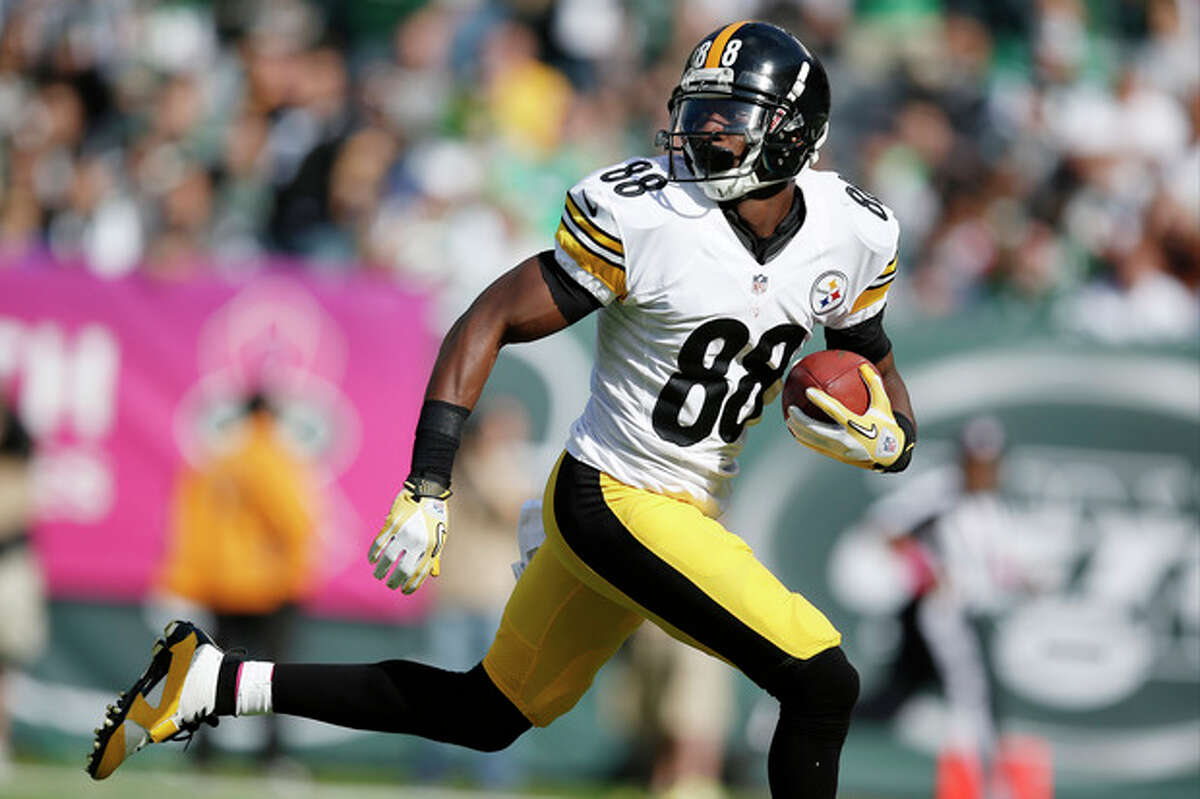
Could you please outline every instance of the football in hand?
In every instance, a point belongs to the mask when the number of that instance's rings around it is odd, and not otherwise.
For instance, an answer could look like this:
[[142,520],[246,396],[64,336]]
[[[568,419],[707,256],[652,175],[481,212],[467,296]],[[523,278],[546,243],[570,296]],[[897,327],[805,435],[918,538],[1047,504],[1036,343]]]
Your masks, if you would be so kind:
[[854,413],[864,413],[868,408],[870,400],[869,392],[859,370],[860,365],[866,363],[874,370],[875,366],[858,354],[842,350],[822,350],[807,355],[792,367],[786,379],[782,392],[783,413],[786,420],[789,406],[795,405],[806,415],[818,421],[833,422],[831,418],[807,398],[806,389],[812,387],[821,389],[839,401]]

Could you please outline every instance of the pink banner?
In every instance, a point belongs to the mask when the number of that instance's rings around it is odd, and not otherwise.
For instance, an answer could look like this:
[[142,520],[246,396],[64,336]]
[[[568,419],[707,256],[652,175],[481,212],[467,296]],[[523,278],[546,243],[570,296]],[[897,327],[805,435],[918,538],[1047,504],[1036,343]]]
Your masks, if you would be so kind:
[[429,590],[405,598],[371,578],[364,553],[408,468],[413,430],[436,345],[429,331],[429,299],[369,277],[314,277],[276,268],[234,284],[211,276],[180,282],[133,277],[109,282],[77,270],[47,264],[0,269],[0,391],[15,406],[37,441],[35,542],[55,596],[139,601],[152,589],[163,559],[169,498],[174,478],[232,416],[248,388],[264,381],[278,394],[285,424],[316,466],[324,495],[320,565],[309,607],[318,613],[407,619],[424,611]]

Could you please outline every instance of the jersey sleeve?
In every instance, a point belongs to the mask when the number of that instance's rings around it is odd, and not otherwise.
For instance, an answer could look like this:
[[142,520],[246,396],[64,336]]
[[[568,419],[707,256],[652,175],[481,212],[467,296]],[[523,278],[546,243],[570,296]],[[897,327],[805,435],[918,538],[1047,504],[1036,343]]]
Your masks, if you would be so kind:
[[850,299],[837,314],[824,321],[826,327],[838,329],[851,327],[880,314],[886,305],[887,297],[897,275],[898,265],[899,226],[893,212],[876,199],[849,184],[842,183],[847,189],[841,196],[844,214],[848,221],[849,245],[855,253],[847,260],[858,265],[850,279]]
[[[871,281],[859,293],[850,307],[848,315],[836,327],[847,327],[881,313],[886,304],[887,295],[895,279],[897,273],[898,255],[894,254]],[[876,268],[881,259],[874,259]]]
[[610,192],[600,192],[589,180],[585,180],[567,192],[562,216],[556,233],[555,260],[569,276],[604,305],[624,298],[627,292],[626,283],[625,252],[616,215],[610,203]]

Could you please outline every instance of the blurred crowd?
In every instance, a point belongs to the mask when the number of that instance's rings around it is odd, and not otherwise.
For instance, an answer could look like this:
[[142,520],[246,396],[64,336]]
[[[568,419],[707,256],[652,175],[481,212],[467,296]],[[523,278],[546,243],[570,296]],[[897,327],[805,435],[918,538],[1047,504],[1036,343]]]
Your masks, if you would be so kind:
[[905,277],[893,313],[945,316],[997,296],[1041,310],[1064,326],[1114,341],[1192,340],[1200,314],[1200,0],[556,0],[391,0],[367,4],[314,0],[219,0],[173,3],[144,0],[0,0],[0,265],[48,251],[56,262],[114,277],[139,269],[168,279],[206,269],[240,272],[281,257],[306,269],[379,271],[441,292],[449,316],[500,270],[550,243],[566,189],[584,174],[613,160],[652,153],[653,132],[666,124],[666,101],[693,44],[730,19],[752,17],[780,23],[799,35],[825,62],[835,92],[831,134],[819,162],[878,195],[901,217]]

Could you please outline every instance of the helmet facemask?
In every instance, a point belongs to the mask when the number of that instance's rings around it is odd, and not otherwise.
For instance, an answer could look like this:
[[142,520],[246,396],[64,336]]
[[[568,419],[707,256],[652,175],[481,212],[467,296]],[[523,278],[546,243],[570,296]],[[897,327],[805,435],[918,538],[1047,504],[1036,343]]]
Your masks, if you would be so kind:
[[[742,98],[717,94],[685,94],[677,97],[671,105],[671,130],[659,132],[658,142],[669,154],[668,172],[671,180],[682,182],[698,182],[708,198],[719,201],[734,199],[765,184],[757,173],[768,123],[779,112],[774,108]],[[677,162],[680,157],[687,169],[680,169]]]

